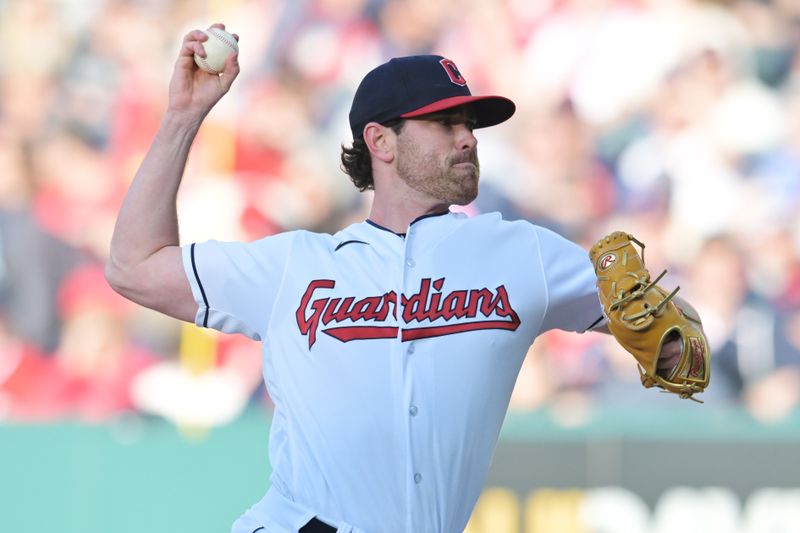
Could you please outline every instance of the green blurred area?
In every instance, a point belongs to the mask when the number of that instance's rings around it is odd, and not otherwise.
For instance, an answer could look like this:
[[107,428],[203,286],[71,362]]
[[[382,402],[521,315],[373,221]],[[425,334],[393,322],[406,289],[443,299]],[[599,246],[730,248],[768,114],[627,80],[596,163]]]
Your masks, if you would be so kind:
[[232,424],[206,433],[198,431],[184,433],[162,420],[133,418],[106,425],[91,426],[70,422],[48,425],[0,426],[0,531],[20,533],[55,531],[67,533],[228,532],[232,523],[248,506],[260,499],[268,485],[270,469],[267,456],[268,418],[261,412],[253,411],[245,414]]
[[572,440],[589,441],[603,439],[692,442],[703,441],[722,441],[732,443],[763,442],[796,442],[800,445],[800,410],[794,410],[781,420],[773,423],[766,423],[756,420],[743,408],[732,406],[726,407],[695,404],[673,398],[674,406],[653,408],[633,405],[629,407],[596,408],[581,415],[574,412],[565,415],[554,409],[541,409],[529,412],[508,412],[500,438],[505,441],[563,441]]
[[[246,508],[257,501],[268,487],[270,469],[267,453],[269,414],[254,407],[228,425],[208,431],[180,429],[161,419],[134,416],[98,426],[69,422],[45,425],[0,425],[0,531],[22,533],[57,531],[61,533],[225,532]],[[486,487],[506,487],[522,501],[531,491],[547,487],[621,486],[640,495],[650,506],[671,486],[728,486],[743,500],[756,489],[772,486],[795,487],[800,476],[800,465],[792,459],[800,443],[800,412],[775,425],[762,425],[740,410],[690,405],[687,401],[670,410],[610,409],[593,411],[582,423],[568,426],[552,410],[508,415]],[[641,476],[643,469],[671,469],[672,476]],[[769,457],[769,469],[753,457]]]

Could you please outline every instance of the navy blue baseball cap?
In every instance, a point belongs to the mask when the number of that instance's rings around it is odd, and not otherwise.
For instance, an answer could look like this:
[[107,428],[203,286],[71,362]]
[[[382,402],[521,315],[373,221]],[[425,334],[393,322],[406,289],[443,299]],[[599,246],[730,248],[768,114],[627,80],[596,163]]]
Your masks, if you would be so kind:
[[354,139],[362,138],[365,125],[370,122],[384,123],[395,119],[416,117],[470,103],[476,112],[477,128],[492,126],[509,119],[515,113],[515,104],[509,99],[499,96],[473,96],[468,88],[466,80],[453,61],[437,55],[416,55],[392,59],[369,72],[360,83],[353,100],[349,116],[350,126]]

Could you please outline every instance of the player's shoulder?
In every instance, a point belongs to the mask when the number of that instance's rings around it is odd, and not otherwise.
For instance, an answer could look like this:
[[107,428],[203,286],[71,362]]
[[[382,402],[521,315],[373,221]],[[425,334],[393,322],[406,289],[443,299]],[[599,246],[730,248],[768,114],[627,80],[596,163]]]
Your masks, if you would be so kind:
[[510,220],[505,219],[500,212],[488,212],[467,218],[465,222],[467,230],[471,232],[478,231],[493,235],[497,238],[507,239],[518,245],[531,244],[537,248],[548,250],[556,250],[562,247],[573,247],[577,245],[566,237],[549,228],[535,224],[524,219]]
[[472,230],[479,229],[484,229],[495,233],[499,232],[519,235],[524,234],[535,237],[537,231],[542,228],[526,220],[506,220],[501,213],[495,211],[483,213],[469,217],[463,216],[464,223],[468,229]]
[[342,242],[361,241],[366,239],[365,235],[369,232],[369,226],[364,222],[358,222],[349,225],[333,233],[320,232],[302,229],[295,230],[283,233],[284,238],[292,241],[292,247],[295,249],[323,251],[321,250],[334,251],[340,246]]
[[271,236],[265,237],[253,243],[256,247],[267,249],[282,245],[291,251],[298,252],[335,252],[343,243],[358,242],[368,242],[375,239],[376,234],[380,236],[381,232],[375,232],[375,226],[366,221],[353,223],[333,233],[320,232],[304,229],[298,229],[286,231]]
[[290,254],[293,250],[324,249],[329,247],[335,242],[334,238],[331,234],[312,231],[304,229],[296,229],[294,230],[289,230],[263,237],[250,243],[253,249],[267,253],[271,253],[277,250],[283,250]]

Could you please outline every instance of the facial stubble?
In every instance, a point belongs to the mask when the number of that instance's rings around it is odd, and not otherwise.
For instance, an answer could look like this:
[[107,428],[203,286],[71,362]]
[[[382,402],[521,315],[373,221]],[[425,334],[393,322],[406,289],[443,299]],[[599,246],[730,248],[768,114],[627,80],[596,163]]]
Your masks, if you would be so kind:
[[[477,197],[480,170],[480,166],[476,149],[464,153],[449,156],[442,162],[441,156],[433,151],[424,151],[421,145],[404,138],[398,145],[398,176],[413,189],[426,194],[445,203],[456,205],[467,205]],[[471,163],[471,165],[459,165],[459,163]]]

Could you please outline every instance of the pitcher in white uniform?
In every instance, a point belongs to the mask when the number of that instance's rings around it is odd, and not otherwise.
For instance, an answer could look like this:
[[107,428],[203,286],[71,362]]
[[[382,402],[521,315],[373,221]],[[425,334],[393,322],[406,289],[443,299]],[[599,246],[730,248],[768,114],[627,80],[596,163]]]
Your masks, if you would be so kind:
[[228,333],[240,333],[263,343],[263,376],[275,408],[268,453],[273,470],[269,491],[233,524],[233,533],[333,532],[406,533],[463,531],[481,491],[513,387],[526,352],[539,333],[555,328],[583,333],[602,316],[593,269],[585,250],[552,232],[525,222],[507,222],[496,213],[470,217],[449,211],[450,206],[469,204],[478,194],[479,165],[475,129],[499,124],[512,116],[516,106],[503,96],[473,96],[453,60],[431,55],[395,58],[368,73],[355,94],[350,115],[353,144],[342,151],[342,164],[359,190],[375,190],[369,218],[331,235],[295,230],[249,243],[229,242],[179,243],[175,199],[190,147],[206,114],[227,91],[240,71],[234,55],[220,77],[199,71],[192,58],[207,37],[198,30],[186,35],[172,77],[168,110],[120,211],[107,268],[108,281],[127,298],[177,318]]

